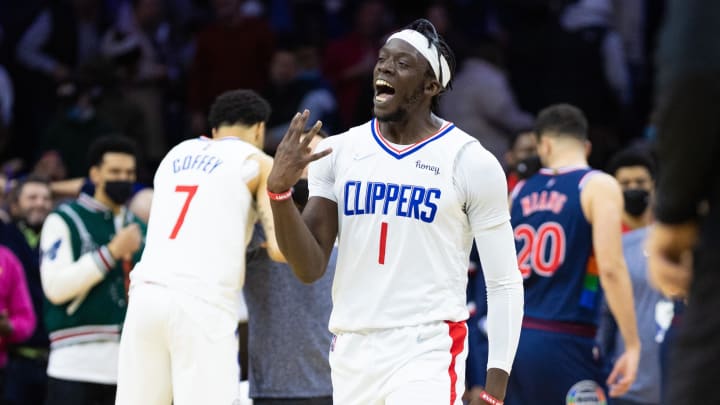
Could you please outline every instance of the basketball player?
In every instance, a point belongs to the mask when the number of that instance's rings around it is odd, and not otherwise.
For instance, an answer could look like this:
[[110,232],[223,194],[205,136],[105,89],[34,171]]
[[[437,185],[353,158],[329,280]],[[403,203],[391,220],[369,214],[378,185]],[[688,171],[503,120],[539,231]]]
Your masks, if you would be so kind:
[[253,207],[257,207],[267,237],[267,251],[273,260],[284,260],[275,240],[266,187],[266,180],[273,161],[258,148],[262,144],[270,107],[264,99],[248,89],[225,92],[212,105],[209,117],[213,138],[201,137],[185,141],[176,146],[164,157],[156,172],[145,251],[139,263],[132,272],[130,303],[121,339],[117,401],[117,405],[167,405],[232,404],[238,397],[239,369],[236,359],[238,343],[235,332],[238,322],[238,295],[244,279],[246,245],[254,222]]
[[[276,154],[276,163],[267,181],[279,244],[298,278],[309,283],[323,276],[335,239],[339,237],[338,258],[333,288],[333,311],[328,325],[335,336],[330,355],[334,403],[346,405],[461,404],[467,351],[466,291],[468,260],[473,237],[477,240],[488,288],[488,324],[490,347],[486,392],[472,404],[501,404],[515,352],[522,314],[522,287],[516,261],[507,203],[505,178],[500,164],[476,139],[431,112],[439,94],[449,88],[454,62],[452,53],[427,20],[417,20],[407,29],[392,34],[380,51],[374,70],[374,120],[322,141],[314,154],[307,146],[312,135],[300,140],[310,112],[296,115]],[[299,180],[303,169],[310,161],[309,200],[301,216],[294,206],[289,189]],[[316,122],[311,131],[318,131],[321,124]]]
[[[606,404],[605,381],[609,386],[610,396],[615,397],[625,393],[635,379],[640,353],[630,281],[621,246],[621,221],[623,210],[623,196],[617,181],[609,175],[590,169],[586,160],[587,144],[587,122],[581,110],[566,104],[550,106],[539,113],[534,130],[539,137],[538,152],[544,167],[539,173],[518,184],[512,194],[512,219],[520,269],[525,285],[525,316],[513,375],[510,379],[507,404],[515,405]],[[594,354],[594,342],[599,316],[600,283],[603,288],[607,302],[623,337],[625,352],[620,356],[607,381],[601,374],[601,362]]]

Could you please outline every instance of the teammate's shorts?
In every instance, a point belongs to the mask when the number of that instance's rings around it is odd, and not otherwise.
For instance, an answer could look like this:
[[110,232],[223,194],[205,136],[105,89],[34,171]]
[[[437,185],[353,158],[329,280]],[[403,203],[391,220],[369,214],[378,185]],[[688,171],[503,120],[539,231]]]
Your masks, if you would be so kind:
[[239,377],[239,366],[237,362],[238,345],[236,336],[237,320],[226,311],[195,298],[158,285],[141,283],[132,286],[127,314],[121,337],[116,405],[169,405],[190,405],[207,404],[230,405],[238,399]]
[[345,405],[461,405],[465,379],[465,363],[467,355],[467,327],[465,322],[436,322],[417,326],[368,331],[357,333],[340,333],[334,337],[329,358],[332,371],[333,403]]
[[601,360],[598,356],[593,338],[574,335],[570,334],[523,328],[521,333],[519,345],[509,381],[505,403],[507,405],[607,405],[607,398],[605,390],[605,376]]

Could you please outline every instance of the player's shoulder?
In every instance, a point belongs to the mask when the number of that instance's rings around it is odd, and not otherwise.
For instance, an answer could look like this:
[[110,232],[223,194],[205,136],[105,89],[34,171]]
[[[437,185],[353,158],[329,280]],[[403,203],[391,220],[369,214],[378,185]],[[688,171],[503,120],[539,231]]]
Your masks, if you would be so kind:
[[619,184],[615,178],[609,174],[599,170],[591,170],[586,173],[580,181],[579,187],[583,196],[593,197],[597,196],[601,198],[607,198],[613,196],[620,196],[622,192]]

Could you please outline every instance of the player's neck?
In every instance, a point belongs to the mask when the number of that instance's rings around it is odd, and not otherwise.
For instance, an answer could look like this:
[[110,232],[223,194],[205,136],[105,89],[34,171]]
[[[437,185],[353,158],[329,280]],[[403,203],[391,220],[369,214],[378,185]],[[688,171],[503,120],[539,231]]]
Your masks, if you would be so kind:
[[583,153],[564,153],[564,154],[556,156],[551,157],[548,161],[546,167],[552,169],[559,169],[573,167],[582,167],[589,166],[586,158]]
[[443,121],[431,113],[424,119],[408,119],[400,121],[379,121],[379,126],[380,132],[384,138],[390,142],[401,145],[409,145],[417,142],[430,136],[438,130],[442,125]]
[[216,140],[227,138],[234,138],[239,139],[252,144],[255,144],[256,134],[254,127],[245,127],[238,125],[232,126],[223,126],[213,131],[212,138]]

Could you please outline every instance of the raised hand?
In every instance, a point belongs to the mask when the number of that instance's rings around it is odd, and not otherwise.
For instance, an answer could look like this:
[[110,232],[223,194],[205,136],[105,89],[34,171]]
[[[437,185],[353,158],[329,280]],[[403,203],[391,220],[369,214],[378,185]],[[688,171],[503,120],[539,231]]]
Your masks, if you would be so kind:
[[305,110],[302,114],[298,113],[294,116],[286,133],[277,148],[272,169],[268,177],[267,184],[268,191],[275,193],[281,193],[290,189],[300,178],[305,167],[311,162],[319,159],[331,153],[331,148],[313,154],[309,144],[322,127],[321,121],[317,121],[309,131],[305,130],[310,111]]
[[142,242],[142,234],[138,224],[132,223],[119,230],[107,246],[112,256],[117,260],[130,260],[133,254],[139,250]]

